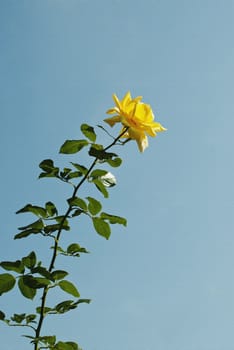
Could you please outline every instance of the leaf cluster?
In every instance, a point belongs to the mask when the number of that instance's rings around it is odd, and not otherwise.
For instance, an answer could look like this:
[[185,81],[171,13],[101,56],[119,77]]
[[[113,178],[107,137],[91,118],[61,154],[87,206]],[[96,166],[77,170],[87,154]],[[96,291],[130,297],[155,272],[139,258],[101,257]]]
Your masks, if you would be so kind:
[[[17,211],[16,214],[28,213],[34,216],[34,220],[30,223],[18,228],[19,232],[15,234],[14,239],[20,239],[35,235],[53,238],[53,243],[51,260],[47,267],[42,264],[34,251],[17,260],[0,262],[0,266],[5,272],[0,274],[0,296],[10,291],[16,286],[23,297],[32,300],[40,291],[40,305],[36,306],[35,313],[14,313],[9,319],[0,309],[0,320],[11,326],[17,326],[28,327],[34,330],[35,336],[27,336],[35,346],[35,350],[45,349],[62,350],[81,350],[76,342],[64,341],[58,341],[54,335],[41,336],[41,327],[46,316],[55,314],[60,315],[75,309],[82,303],[90,304],[90,299],[80,298],[80,293],[76,285],[67,279],[68,272],[64,270],[55,268],[55,263],[58,253],[70,257],[78,257],[89,252],[77,242],[71,243],[65,248],[60,246],[60,237],[63,231],[70,231],[70,220],[78,219],[80,215],[85,215],[89,218],[96,233],[108,240],[111,234],[111,225],[116,224],[127,226],[126,218],[103,211],[101,202],[96,198],[89,196],[81,198],[78,193],[80,186],[86,181],[97,188],[97,189],[106,199],[109,195],[108,189],[116,185],[116,180],[113,174],[102,168],[103,164],[116,168],[123,162],[116,153],[108,151],[111,147],[119,142],[119,136],[107,147],[95,142],[97,137],[93,127],[87,124],[82,124],[80,129],[85,138],[74,140],[65,140],[58,153],[65,154],[75,154],[86,148],[92,160],[90,168],[76,162],[70,162],[69,167],[59,168],[52,159],[45,159],[39,165],[41,172],[38,178],[54,178],[73,185],[72,195],[67,200],[67,210],[61,215],[58,211],[55,204],[49,200],[43,207],[29,203]],[[52,306],[46,304],[47,293],[55,287],[75,298],[64,300]],[[74,184],[76,178],[78,183]]]
[[29,336],[24,336],[26,337],[30,339],[31,339],[31,343],[36,343],[40,345],[41,346],[40,349],[60,350],[82,350],[77,343],[70,341],[65,341],[67,342],[61,341],[57,341],[55,335],[51,336],[41,336],[37,338],[36,338]]
[[[45,288],[53,288],[58,286],[62,290],[76,297],[80,297],[80,293],[73,283],[64,279],[68,274],[68,272],[63,270],[57,270],[51,271],[45,267],[41,265],[41,261],[37,262],[36,252],[32,251],[28,256],[24,257],[20,260],[14,261],[2,261],[0,264],[1,267],[5,270],[17,273],[16,277],[14,274],[6,273],[0,274],[0,295],[4,294],[14,288],[14,287],[18,279],[18,286],[19,290],[24,297],[29,299],[33,299],[36,294],[38,289]],[[70,244],[67,251],[72,251],[75,255],[78,251],[87,252],[84,248],[77,249],[79,248],[73,244],[73,251]]]
[[[62,215],[58,215],[57,207],[51,202],[47,202],[44,207],[28,204],[16,212],[16,214],[25,213],[30,213],[36,216],[37,220],[25,226],[17,228],[22,231],[14,236],[15,239],[19,239],[27,237],[33,234],[41,234],[45,236],[51,236],[55,232],[59,230],[64,230],[68,231],[70,228],[67,218]],[[50,221],[53,220],[53,223]]]

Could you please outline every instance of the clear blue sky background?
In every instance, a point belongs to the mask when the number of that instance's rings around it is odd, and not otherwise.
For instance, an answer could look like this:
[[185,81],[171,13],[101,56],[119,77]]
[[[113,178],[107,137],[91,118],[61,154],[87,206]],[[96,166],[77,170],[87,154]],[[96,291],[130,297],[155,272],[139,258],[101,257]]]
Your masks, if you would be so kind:
[[[234,0],[147,0],[143,1],[121,0],[0,0],[0,54],[1,168],[0,176],[1,198],[1,260],[14,260],[27,254],[32,250],[40,251],[46,261],[49,242],[35,237],[13,242],[17,227],[28,223],[31,218],[26,215],[17,216],[13,213],[28,202],[41,205],[51,199],[63,209],[71,188],[52,180],[36,180],[39,173],[38,163],[45,158],[53,158],[62,166],[75,159],[85,163],[85,156],[58,156],[58,149],[65,139],[80,138],[80,123],[86,122],[92,125],[100,124],[105,117],[105,110],[113,105],[111,96],[114,92],[121,97],[130,89],[133,96],[143,95],[145,101],[151,104],[157,118],[169,130],[150,141],[150,147],[141,155],[133,142],[118,150],[124,161],[122,168],[114,170],[119,185],[111,190],[110,200],[104,200],[104,209],[108,212],[128,217],[128,228],[113,227],[111,239],[107,241],[96,234],[88,220],[77,221],[64,243],[78,241],[93,253],[78,260],[59,260],[60,268],[64,264],[71,269],[70,280],[77,281],[82,298],[92,298],[92,305],[81,305],[80,309],[56,320],[54,316],[46,323],[45,334],[58,333],[61,340],[75,340],[85,350],[233,350],[234,310],[234,250],[233,219],[234,199],[233,174],[234,118],[233,95],[234,67]],[[8,327],[1,323],[0,328],[1,345],[5,350],[32,349],[21,335],[27,331]],[[16,290],[1,297],[0,309],[10,312],[33,312],[35,303],[20,297]],[[61,292],[56,298],[68,297]]]

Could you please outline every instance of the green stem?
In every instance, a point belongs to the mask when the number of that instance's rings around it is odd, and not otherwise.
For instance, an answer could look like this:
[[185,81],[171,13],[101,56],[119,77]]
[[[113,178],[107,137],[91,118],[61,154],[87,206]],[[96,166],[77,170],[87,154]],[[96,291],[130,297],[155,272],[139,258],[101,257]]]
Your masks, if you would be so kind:
[[[34,345],[34,350],[38,350],[39,348],[39,339],[44,319],[45,318],[44,311],[46,303],[46,299],[49,288],[46,286],[43,290],[43,293],[41,299],[40,315],[39,318],[38,325],[35,331],[35,337],[36,339]],[[69,215],[72,210],[72,205],[69,204],[68,208],[60,223],[60,228],[59,228],[55,239],[55,243],[53,249],[51,260],[48,271],[52,273],[54,266],[58,251],[58,246],[60,237],[63,229],[62,228],[64,223],[69,216]],[[85,174],[81,180],[74,189],[73,193],[71,198],[75,198],[78,191],[81,186],[86,180],[98,161],[98,160],[97,156],[92,163],[86,174]],[[104,151],[106,151],[116,144],[118,141],[125,133],[128,129],[128,127],[125,127],[123,131],[119,136],[114,139],[112,143],[106,147],[105,146]]]

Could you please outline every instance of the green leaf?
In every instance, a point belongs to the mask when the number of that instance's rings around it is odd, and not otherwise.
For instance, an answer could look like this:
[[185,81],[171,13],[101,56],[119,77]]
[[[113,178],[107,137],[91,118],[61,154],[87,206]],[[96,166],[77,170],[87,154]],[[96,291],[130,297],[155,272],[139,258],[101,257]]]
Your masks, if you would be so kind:
[[38,219],[40,220],[36,220],[36,221],[25,226],[17,228],[20,230],[32,229],[36,229],[35,230],[36,233],[44,227],[44,223],[43,223],[42,219]]
[[40,219],[28,225],[23,227],[19,227],[18,229],[23,231],[15,235],[14,239],[17,239],[24,238],[32,234],[36,234],[41,233],[44,226],[44,224],[42,220]]
[[42,178],[47,178],[45,177],[52,178],[59,178],[58,174],[59,172],[59,168],[55,168],[54,171],[50,172],[51,173],[46,173],[44,172],[40,173],[38,177],[39,179]]
[[88,211],[92,214],[90,215],[95,215],[99,213],[101,211],[102,207],[101,203],[95,199],[91,197],[86,197],[89,202],[88,207]]
[[2,274],[0,274],[0,295],[9,291],[14,287],[16,281],[14,277],[10,274],[6,273]]
[[54,215],[58,215],[58,212],[55,206],[52,202],[47,202],[45,206],[45,208],[47,212],[47,216],[49,217],[53,217]]
[[65,168],[64,167],[63,172],[60,173],[62,177],[66,177],[66,175],[68,175],[71,171],[71,169],[69,168]]
[[64,342],[58,341],[60,342],[56,343],[53,349],[56,350],[81,350],[76,343],[72,342]]
[[52,282],[48,279],[43,277],[34,277],[31,275],[26,275],[22,277],[23,281],[24,284],[29,287],[34,289],[38,289],[43,288],[49,285]]
[[73,172],[69,173],[70,174],[66,176],[66,179],[69,180],[75,178],[83,176],[82,175],[82,173],[78,171]]
[[71,347],[71,350],[81,350],[78,346],[78,344],[74,342],[69,342],[71,341],[65,343]]
[[96,140],[96,135],[93,127],[92,127],[87,124],[82,124],[81,126],[81,130],[85,137],[86,136],[90,141],[95,142]]
[[41,232],[41,230],[32,229],[28,229],[28,230],[23,231],[19,233],[14,236],[14,239],[19,239],[24,238],[32,234],[42,233]]
[[86,175],[87,174],[88,170],[85,166],[75,163],[71,162],[72,165],[84,175]]
[[95,217],[92,218],[93,222],[93,225],[97,233],[102,236],[106,238],[107,239],[109,239],[111,232],[111,230],[109,224],[104,221],[103,219]]
[[80,305],[78,304],[84,303],[88,304],[92,301],[89,299],[79,299],[76,301],[70,300],[66,300],[58,304],[52,309],[50,310],[55,311],[58,313],[65,313],[78,307]]
[[44,267],[40,266],[37,266],[31,269],[31,271],[32,274],[37,274],[35,273],[39,274],[49,280],[52,280],[52,277],[50,272]]
[[77,253],[89,253],[86,249],[82,247],[78,244],[77,243],[74,243],[70,244],[67,248],[67,253],[73,255]]
[[46,159],[42,161],[39,165],[39,166],[42,170],[46,172],[50,172],[55,168],[54,165],[54,164],[53,160],[49,159]]
[[90,175],[90,177],[97,178],[98,178],[107,174],[108,172],[104,170],[100,169],[96,169],[92,171]]
[[17,323],[21,323],[25,318],[25,314],[26,316],[25,312],[24,314],[14,314],[11,318],[12,321]]
[[83,212],[84,214],[84,211],[80,209],[77,209],[73,211],[72,216],[73,217],[81,215]]
[[49,285],[50,283],[51,285],[51,281],[49,279],[42,277],[35,277],[33,278],[34,280],[32,284],[36,287],[34,288],[38,289],[43,288]]
[[36,293],[36,289],[30,287],[26,284],[25,283],[27,277],[25,276],[23,276],[19,278],[18,282],[18,286],[21,293],[24,297],[32,300],[35,297]]
[[100,180],[96,179],[92,181],[100,192],[102,193],[105,198],[108,198],[109,195],[107,190],[106,188]]
[[39,176],[39,178],[48,177],[60,177],[58,176],[59,172],[59,168],[54,166],[53,160],[49,159],[44,159],[39,165],[39,167],[45,172],[42,172]]
[[0,310],[0,320],[4,320],[5,318],[5,313]]
[[[58,246],[57,247],[58,254],[59,253],[66,255],[66,253],[62,247]],[[56,246],[51,246],[50,249],[54,249],[55,247]]]
[[102,219],[107,220],[111,223],[109,224],[120,224],[124,226],[127,226],[127,220],[123,217],[113,215],[105,213],[106,212],[102,212],[100,216]]
[[84,303],[90,304],[91,300],[92,299],[80,299],[75,303],[79,304]]
[[[45,343],[43,344],[48,345],[52,346],[55,345],[56,340],[56,336],[44,336],[39,338],[40,342]],[[49,349],[54,349],[54,347],[53,347]]]
[[30,212],[39,217],[46,218],[47,216],[46,210],[43,208],[38,206],[30,205],[32,204],[28,204],[21,209],[16,212],[16,214],[28,212]]
[[68,300],[64,301],[56,305],[54,309],[59,313],[64,313],[76,308],[77,307],[77,303],[72,300]]
[[67,226],[68,224],[68,219],[67,221],[66,216],[63,215],[59,216],[58,216],[53,219],[55,220],[59,223],[63,223],[63,225]]
[[27,256],[22,258],[22,261],[24,265],[25,266],[30,269],[34,267],[36,264],[36,255],[34,251],[33,251]]
[[34,314],[30,314],[26,315],[25,319],[27,324],[30,323],[35,323],[34,320],[35,320],[37,316]]
[[[51,311],[53,311],[53,308],[48,307],[44,307],[43,309],[43,313],[44,315],[50,312]],[[41,307],[37,307],[36,310],[36,311],[39,315],[41,312]]]
[[60,280],[67,276],[68,274],[68,272],[61,270],[55,270],[57,271],[53,271],[51,274],[51,275],[54,281],[55,280]]
[[24,271],[24,266],[20,260],[18,260],[14,262],[6,261],[1,262],[0,265],[3,269],[11,271],[14,271],[18,273],[23,273]]
[[74,207],[78,207],[85,211],[87,211],[87,206],[86,202],[82,199],[77,197],[73,197],[75,198],[70,198],[66,201],[68,202],[70,206]]
[[64,171],[62,172],[60,172],[60,176],[67,181],[73,178],[81,177],[82,175],[83,174],[79,171],[72,172],[72,170],[68,168],[64,168]]
[[100,160],[105,160],[110,159],[117,156],[115,153],[107,152],[104,150],[102,145],[98,145],[96,144],[91,146],[89,151],[89,155],[94,157]]
[[80,295],[76,287],[70,282],[66,280],[63,280],[58,283],[58,284],[62,290],[74,296],[75,297],[79,297]]
[[67,248],[67,253],[72,254],[76,254],[74,253],[80,252],[80,245],[76,243],[72,243],[74,244],[70,244]]
[[61,229],[62,228],[64,230],[69,231],[70,229],[70,227],[65,222],[61,227],[61,225],[59,222],[58,224],[54,224],[48,225],[45,226],[44,229],[45,234],[50,234]]
[[106,161],[110,166],[115,167],[119,167],[121,165],[122,161],[122,159],[118,157],[111,159],[107,159]]
[[83,139],[81,140],[69,140],[65,141],[65,142],[61,147],[59,153],[68,154],[73,154],[79,152],[81,149],[89,144],[87,140]]

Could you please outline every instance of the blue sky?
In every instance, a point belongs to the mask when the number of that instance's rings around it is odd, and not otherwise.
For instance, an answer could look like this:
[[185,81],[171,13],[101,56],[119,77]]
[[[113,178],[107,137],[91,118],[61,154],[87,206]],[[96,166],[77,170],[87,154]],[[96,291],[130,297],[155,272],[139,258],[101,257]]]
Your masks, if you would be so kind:
[[[17,227],[28,223],[30,219],[27,215],[17,216],[13,213],[27,203],[42,204],[53,199],[62,209],[70,193],[66,186],[49,180],[36,180],[39,173],[38,163],[45,158],[52,158],[62,166],[77,158],[57,155],[60,145],[67,139],[81,138],[79,126],[84,122],[93,125],[100,124],[105,117],[105,111],[113,105],[111,96],[114,92],[121,97],[130,89],[133,96],[142,95],[145,101],[151,104],[157,118],[169,131],[149,139],[150,147],[141,155],[133,142],[118,150],[124,161],[122,167],[113,171],[119,184],[112,189],[110,199],[102,201],[105,211],[128,217],[128,228],[113,227],[111,239],[107,241],[96,235],[90,223],[85,220],[77,222],[65,242],[78,241],[92,252],[77,262],[59,260],[72,270],[70,280],[77,281],[82,297],[92,298],[92,303],[58,320],[52,319],[46,323],[45,334],[59,334],[60,340],[76,340],[84,350],[156,350],[233,350],[234,304],[234,278],[233,274],[234,254],[233,220],[234,198],[233,178],[234,166],[232,158],[234,118],[233,95],[234,67],[233,25],[234,0],[176,0],[134,0],[90,1],[82,0],[1,0],[0,5],[0,55],[1,167],[1,260],[13,260],[37,249],[45,260],[49,253],[47,243],[37,238],[13,241]],[[32,348],[20,335],[25,332],[0,324],[1,340],[5,350]],[[36,304],[20,297],[16,290],[1,297],[0,308],[10,312],[33,311]],[[82,163],[87,160],[81,155]]]

